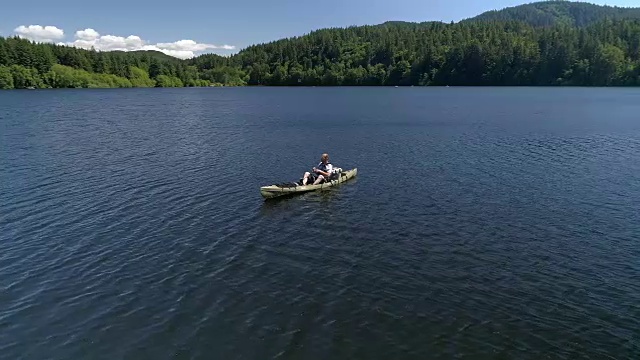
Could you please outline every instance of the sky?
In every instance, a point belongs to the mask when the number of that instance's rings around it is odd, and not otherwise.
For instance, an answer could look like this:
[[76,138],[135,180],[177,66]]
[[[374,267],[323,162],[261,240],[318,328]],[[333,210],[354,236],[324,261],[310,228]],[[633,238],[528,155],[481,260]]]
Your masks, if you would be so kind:
[[[428,21],[456,21],[477,15],[485,11],[532,2],[528,0],[333,0],[316,1],[272,0],[234,0],[214,1],[193,0],[184,2],[136,0],[113,0],[102,2],[91,2],[75,0],[51,0],[7,1],[0,8],[0,37],[17,35],[36,41],[57,43],[101,50],[158,50],[177,57],[186,58],[209,52],[225,55],[234,53],[249,45],[272,41],[280,38],[303,35],[311,31],[328,27],[344,27],[354,25],[377,24],[392,20],[417,22]],[[603,1],[596,0],[588,2],[604,5],[640,7],[640,0],[615,0]]]

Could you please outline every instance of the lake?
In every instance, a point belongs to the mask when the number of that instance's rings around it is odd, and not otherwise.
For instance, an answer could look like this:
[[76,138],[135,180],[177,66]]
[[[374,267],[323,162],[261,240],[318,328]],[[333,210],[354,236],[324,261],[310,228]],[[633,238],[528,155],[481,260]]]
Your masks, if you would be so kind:
[[[636,359],[640,357],[640,92],[632,88],[241,88],[5,91],[0,93],[0,359],[503,359]],[[318,163],[322,152],[328,152],[335,167],[358,168],[358,177],[329,190],[265,202],[258,187],[297,179]]]

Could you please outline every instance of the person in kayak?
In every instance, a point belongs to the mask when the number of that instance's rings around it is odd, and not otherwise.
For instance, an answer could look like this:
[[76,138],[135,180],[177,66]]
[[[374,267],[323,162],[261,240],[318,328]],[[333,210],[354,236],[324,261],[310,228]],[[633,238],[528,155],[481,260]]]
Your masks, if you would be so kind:
[[309,172],[305,172],[302,181],[302,186],[307,185],[308,181],[310,177],[314,179],[313,185],[317,185],[331,178],[333,170],[333,165],[329,161],[329,154],[325,153],[321,155],[321,160],[317,167],[312,168],[313,174]]

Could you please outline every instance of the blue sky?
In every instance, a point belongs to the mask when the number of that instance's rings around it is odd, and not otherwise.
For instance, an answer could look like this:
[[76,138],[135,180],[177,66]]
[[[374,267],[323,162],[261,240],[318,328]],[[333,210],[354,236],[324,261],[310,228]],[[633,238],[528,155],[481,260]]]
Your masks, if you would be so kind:
[[[200,0],[177,2],[111,0],[106,2],[92,2],[72,0],[32,0],[27,2],[5,1],[0,12],[0,36],[14,35],[16,27],[29,25],[52,26],[65,31],[62,38],[59,33],[52,41],[69,43],[79,39],[88,43],[108,34],[117,37],[137,36],[125,46],[136,47],[141,42],[152,45],[161,43],[176,51],[196,49],[196,52],[209,51],[225,54],[237,51],[249,45],[302,34],[319,28],[382,23],[389,20],[420,21],[438,20],[445,21],[455,21],[476,15],[484,11],[522,4],[529,1],[503,0],[396,0],[392,1],[376,0],[333,0],[315,1],[271,0],[204,1]],[[640,6],[640,0],[621,0],[597,1],[591,3],[624,6]],[[93,29],[99,34],[92,37],[78,38],[74,36],[76,30]],[[204,50],[193,44],[226,45],[235,46],[233,50],[208,47]],[[185,39],[194,41],[178,45],[167,45]],[[121,41],[115,38],[104,38],[104,43]]]

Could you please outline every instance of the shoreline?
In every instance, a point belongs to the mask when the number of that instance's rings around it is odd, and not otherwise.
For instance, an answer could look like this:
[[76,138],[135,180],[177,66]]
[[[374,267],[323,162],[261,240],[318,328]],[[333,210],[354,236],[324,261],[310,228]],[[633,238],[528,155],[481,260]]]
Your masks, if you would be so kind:
[[45,90],[49,91],[56,90],[123,90],[146,89],[198,89],[221,88],[445,88],[538,88],[636,88],[640,88],[640,85],[447,85],[353,85],[245,85],[241,86],[203,86],[181,87],[98,87],[54,88],[24,88],[0,89],[0,92]]

